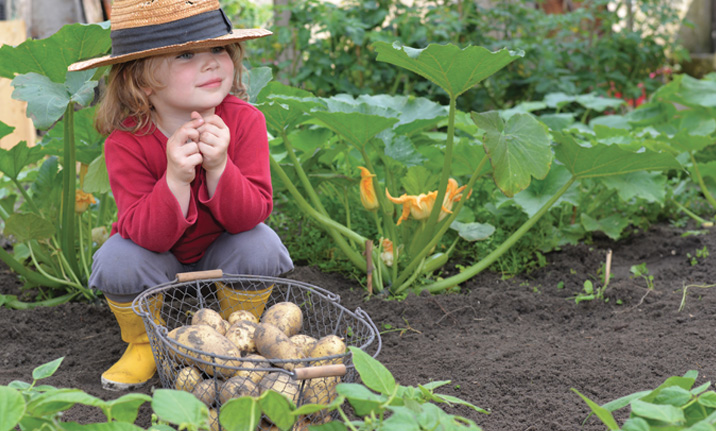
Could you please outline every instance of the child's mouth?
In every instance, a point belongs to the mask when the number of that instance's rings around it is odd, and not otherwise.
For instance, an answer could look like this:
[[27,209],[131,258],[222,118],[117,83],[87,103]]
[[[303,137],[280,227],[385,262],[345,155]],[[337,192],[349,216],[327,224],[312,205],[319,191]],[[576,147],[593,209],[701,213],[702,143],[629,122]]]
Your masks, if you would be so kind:
[[221,85],[222,81],[221,79],[212,79],[214,80],[207,81],[199,85],[200,88],[213,88],[218,87]]

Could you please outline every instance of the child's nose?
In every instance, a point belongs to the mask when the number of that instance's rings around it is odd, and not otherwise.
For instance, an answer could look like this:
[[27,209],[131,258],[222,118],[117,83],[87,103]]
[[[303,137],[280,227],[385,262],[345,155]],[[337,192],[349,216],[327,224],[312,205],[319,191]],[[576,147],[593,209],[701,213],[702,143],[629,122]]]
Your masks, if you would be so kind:
[[207,69],[212,69],[218,67],[219,63],[215,56],[210,53],[203,53],[204,57],[204,68]]

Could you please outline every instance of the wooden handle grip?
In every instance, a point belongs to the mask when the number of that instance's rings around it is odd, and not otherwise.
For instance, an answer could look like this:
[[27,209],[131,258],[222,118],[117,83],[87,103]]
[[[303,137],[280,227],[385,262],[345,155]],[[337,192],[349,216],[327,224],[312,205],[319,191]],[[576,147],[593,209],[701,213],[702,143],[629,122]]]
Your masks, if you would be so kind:
[[347,370],[345,364],[334,364],[328,365],[294,369],[295,379],[301,380],[320,377],[343,376],[346,374]]
[[196,281],[197,280],[206,279],[219,278],[223,276],[223,271],[220,269],[214,269],[216,270],[199,271],[180,273],[176,274],[177,281],[182,282]]

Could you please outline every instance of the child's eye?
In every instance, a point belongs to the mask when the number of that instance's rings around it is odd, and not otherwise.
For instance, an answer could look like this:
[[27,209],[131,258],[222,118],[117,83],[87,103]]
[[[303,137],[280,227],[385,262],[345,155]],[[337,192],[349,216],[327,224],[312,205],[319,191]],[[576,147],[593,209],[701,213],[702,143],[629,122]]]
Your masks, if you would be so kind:
[[225,51],[227,49],[223,46],[218,46],[220,47],[213,47],[211,50],[212,53],[215,54],[221,53]]
[[193,58],[194,54],[191,52],[185,52],[180,54],[175,58],[180,59],[189,59]]

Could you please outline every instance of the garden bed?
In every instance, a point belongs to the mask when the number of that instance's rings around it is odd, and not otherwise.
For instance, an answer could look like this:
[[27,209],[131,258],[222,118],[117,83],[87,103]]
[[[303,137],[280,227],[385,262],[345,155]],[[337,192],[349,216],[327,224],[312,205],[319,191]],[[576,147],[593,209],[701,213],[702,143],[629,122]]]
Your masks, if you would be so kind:
[[[492,412],[489,416],[464,409],[445,408],[449,412],[471,418],[486,431],[578,430],[590,409],[570,388],[574,388],[600,404],[637,391],[656,388],[665,378],[697,369],[699,384],[716,378],[716,345],[714,341],[716,290],[689,286],[684,297],[684,286],[716,284],[716,234],[713,230],[704,235],[682,235],[685,230],[661,224],[617,243],[598,237],[593,244],[570,247],[547,255],[548,265],[528,275],[503,280],[497,273],[483,273],[461,286],[461,293],[436,296],[412,295],[400,302],[375,298],[365,301],[362,286],[335,274],[324,274],[314,268],[300,266],[289,276],[340,294],[345,307],[365,309],[382,332],[383,347],[377,359],[393,373],[399,383],[414,386],[434,380],[451,380],[452,384],[441,387],[438,392],[452,394]],[[123,349],[116,324],[105,304],[67,304],[58,307],[23,311],[0,308],[0,324],[4,329],[0,336],[0,385],[15,380],[30,381],[32,368],[64,355],[65,361],[54,376],[44,382],[58,387],[78,388],[102,398],[113,399],[120,394],[102,391],[98,375],[120,356]],[[613,251],[612,280],[606,292],[609,301],[587,300],[577,304],[570,298],[582,291],[584,281],[595,277],[609,248]],[[105,421],[99,409],[78,406],[65,414],[66,419],[84,423]],[[5,267],[0,273],[0,294],[17,294],[18,282]],[[644,278],[631,278],[630,267],[644,263],[654,279],[651,291]],[[136,424],[148,428],[151,410],[145,405]],[[605,430],[596,418],[589,418],[583,430]],[[696,256],[705,249],[711,256]]]

